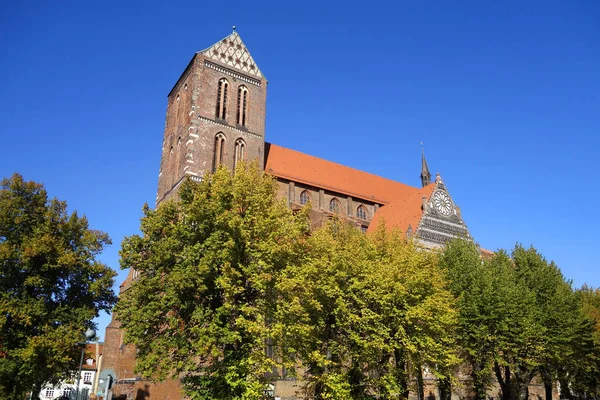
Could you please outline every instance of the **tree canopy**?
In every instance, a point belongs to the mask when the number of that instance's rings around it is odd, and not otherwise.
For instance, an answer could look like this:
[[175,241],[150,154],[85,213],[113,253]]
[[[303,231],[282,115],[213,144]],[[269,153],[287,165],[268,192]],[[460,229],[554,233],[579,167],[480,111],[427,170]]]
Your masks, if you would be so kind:
[[354,226],[335,221],[315,232],[309,240],[310,252],[301,266],[286,271],[277,288],[281,301],[276,320],[280,324],[282,359],[291,354],[287,367],[301,366],[298,376],[305,382],[307,395],[317,398],[339,399],[346,398],[371,398],[375,394],[384,398],[407,397],[411,375],[427,365],[440,377],[458,362],[454,352],[452,333],[457,316],[452,295],[446,288],[446,281],[436,266],[437,254],[419,250],[398,232],[386,232],[384,225],[374,235],[364,235]]
[[275,285],[282,271],[302,259],[309,227],[305,213],[294,214],[275,194],[275,183],[271,178],[264,176],[256,164],[248,165],[239,162],[235,175],[222,167],[213,175],[206,175],[201,183],[185,182],[180,191],[181,201],[163,203],[155,211],[145,207],[141,225],[142,235],[134,235],[124,241],[121,253],[123,268],[136,268],[140,277],[121,296],[116,311],[126,333],[125,340],[138,347],[137,370],[148,378],[182,377],[183,388],[192,399],[260,398],[269,380],[267,373],[272,370],[274,362],[265,352],[266,343],[272,338],[272,318],[276,305]]
[[534,377],[538,375],[544,384],[547,399],[551,400],[555,381],[561,381],[561,397],[571,397],[568,390],[591,376],[585,371],[594,371],[594,363],[590,356],[593,347],[591,318],[585,314],[581,298],[588,299],[587,305],[593,303],[593,297],[588,290],[578,295],[553,262],[547,262],[536,249],[516,245],[510,255],[505,250],[500,250],[486,260],[482,260],[475,244],[457,239],[447,245],[441,257],[440,266],[446,270],[452,292],[458,299],[459,318],[457,343],[467,364],[471,379],[471,387],[476,399],[484,399],[494,379],[499,383],[503,400],[528,398],[528,387]]
[[510,253],[501,249],[485,260],[473,242],[455,239],[439,250],[424,249],[398,232],[382,227],[366,235],[353,226],[335,218],[321,227],[311,229],[308,216],[310,205],[296,212],[277,196],[277,184],[255,165],[239,164],[234,174],[223,168],[197,182],[185,181],[181,187],[178,201],[163,202],[155,211],[145,206],[140,234],[125,239],[121,252],[121,268],[135,268],[137,276],[120,298],[116,311],[126,333],[125,341],[138,347],[136,370],[146,378],[161,380],[168,377],[180,378],[187,395],[194,399],[262,399],[269,384],[282,375],[297,377],[306,397],[323,399],[406,398],[412,390],[423,400],[424,373],[431,373],[436,379],[442,400],[449,400],[458,369],[470,377],[462,383],[476,399],[485,399],[494,381],[498,382],[503,400],[526,399],[532,377],[539,376],[550,399],[556,381],[579,396],[591,398],[597,392],[598,350],[598,293],[589,290],[575,291],[554,263],[546,261],[536,249],[516,245]]
[[0,186],[0,398],[23,398],[26,392],[33,391],[34,397],[45,383],[53,383],[65,378],[75,369],[79,360],[79,348],[76,343],[84,340],[83,331],[95,327],[92,321],[102,311],[109,311],[117,299],[112,290],[115,272],[107,266],[96,260],[97,256],[110,241],[106,234],[89,228],[87,219],[74,213],[68,215],[66,202],[48,198],[47,194],[42,185],[34,182],[26,182],[17,173],[9,179],[2,179]]

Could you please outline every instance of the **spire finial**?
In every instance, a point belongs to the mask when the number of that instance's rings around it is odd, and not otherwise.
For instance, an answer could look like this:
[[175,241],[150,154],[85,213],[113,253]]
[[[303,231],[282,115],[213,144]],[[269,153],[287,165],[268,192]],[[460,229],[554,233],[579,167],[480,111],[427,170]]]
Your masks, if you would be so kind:
[[431,182],[431,175],[428,168],[424,153],[423,142],[420,142],[421,146],[422,154],[422,165],[421,176],[422,186],[424,187],[430,184]]
[[236,31],[236,27],[234,24],[232,27],[232,31],[235,32]]

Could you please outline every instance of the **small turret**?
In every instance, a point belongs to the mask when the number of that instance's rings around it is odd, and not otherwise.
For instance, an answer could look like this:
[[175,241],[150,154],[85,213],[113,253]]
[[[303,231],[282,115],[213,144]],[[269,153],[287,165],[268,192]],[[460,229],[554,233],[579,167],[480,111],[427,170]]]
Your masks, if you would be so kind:
[[424,153],[424,149],[422,147],[422,168],[420,178],[421,176],[422,187],[424,187],[430,184],[431,182],[431,175],[428,168]]

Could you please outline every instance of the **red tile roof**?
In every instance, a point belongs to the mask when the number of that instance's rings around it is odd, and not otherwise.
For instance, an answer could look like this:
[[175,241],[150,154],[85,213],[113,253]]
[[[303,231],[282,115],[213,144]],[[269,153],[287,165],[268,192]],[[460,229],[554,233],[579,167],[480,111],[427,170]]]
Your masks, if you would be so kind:
[[410,225],[415,234],[423,213],[422,206],[422,197],[425,196],[428,200],[436,185],[433,183],[421,188],[407,194],[401,198],[387,205],[380,208],[375,214],[369,226],[369,231],[374,231],[384,220],[387,228],[398,228],[405,233]]
[[[97,363],[99,358],[102,353],[103,343],[87,343],[86,345],[85,356],[84,361],[82,367],[83,370],[97,370]],[[92,364],[87,364],[88,359],[94,360]]]
[[415,231],[422,215],[422,196],[429,198],[436,184],[431,184],[424,188],[417,188],[372,174],[286,148],[272,144],[267,144],[265,171],[277,177],[347,195],[376,203],[383,204],[376,213],[370,225],[369,230],[374,229],[384,217],[387,227],[397,227],[404,231],[411,225]]
[[494,257],[495,252],[487,249],[481,248],[480,247],[480,251],[481,257],[487,259],[492,257],[493,255]]
[[265,171],[275,176],[340,193],[382,204],[387,204],[419,189],[392,180],[299,152],[272,144],[268,144]]

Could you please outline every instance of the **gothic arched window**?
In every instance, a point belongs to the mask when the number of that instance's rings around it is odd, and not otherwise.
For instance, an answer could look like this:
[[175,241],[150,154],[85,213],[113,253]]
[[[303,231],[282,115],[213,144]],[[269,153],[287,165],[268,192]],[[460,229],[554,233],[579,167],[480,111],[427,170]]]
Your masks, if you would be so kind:
[[300,194],[300,199],[299,197],[300,203],[300,204],[304,205],[310,201],[310,195],[308,191],[307,190],[303,190]]
[[247,115],[248,95],[249,93],[246,87],[242,85],[238,89],[238,98],[237,121],[238,125],[246,126],[247,119]]
[[338,199],[336,198],[334,198],[330,201],[329,206],[330,211],[335,213],[339,213],[340,208],[340,203]]
[[229,84],[226,78],[221,78],[218,83],[218,87],[216,107],[216,118],[221,119],[226,119],[227,111],[228,88]]
[[238,162],[244,160],[245,156],[245,148],[246,146],[244,140],[240,138],[236,140],[235,144],[234,165],[234,169]]
[[356,215],[358,219],[367,220],[367,209],[364,205],[360,205],[357,209]]
[[220,132],[215,137],[214,147],[213,168],[213,172],[216,172],[217,168],[223,163],[224,146],[225,142],[225,138],[224,134]]

